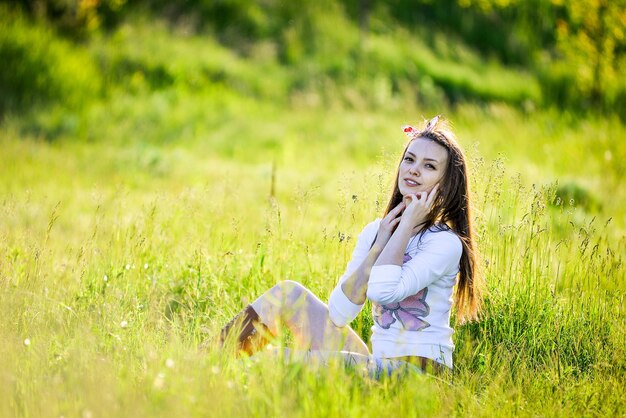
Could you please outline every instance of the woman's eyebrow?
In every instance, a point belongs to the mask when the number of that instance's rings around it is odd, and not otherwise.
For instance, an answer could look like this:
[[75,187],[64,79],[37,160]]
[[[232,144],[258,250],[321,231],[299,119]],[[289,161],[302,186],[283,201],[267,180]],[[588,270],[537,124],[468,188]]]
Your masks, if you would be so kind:
[[[423,158],[423,161],[427,161],[437,163],[438,165],[439,161],[433,158]],[[410,151],[406,151],[406,154],[404,155],[409,155],[413,157],[414,158],[416,158],[416,154],[415,154]]]

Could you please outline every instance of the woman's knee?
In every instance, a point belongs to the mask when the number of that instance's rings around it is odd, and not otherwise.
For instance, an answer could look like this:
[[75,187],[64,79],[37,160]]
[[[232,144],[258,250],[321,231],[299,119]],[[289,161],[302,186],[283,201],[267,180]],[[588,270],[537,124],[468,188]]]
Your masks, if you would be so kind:
[[280,282],[273,287],[273,290],[281,295],[290,299],[297,299],[301,297],[305,294],[311,292],[300,283],[292,280],[285,280]]

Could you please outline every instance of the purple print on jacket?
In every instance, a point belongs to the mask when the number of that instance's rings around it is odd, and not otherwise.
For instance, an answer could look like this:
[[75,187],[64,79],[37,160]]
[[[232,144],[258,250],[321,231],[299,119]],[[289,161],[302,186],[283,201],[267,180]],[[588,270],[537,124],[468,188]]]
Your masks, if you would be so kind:
[[[428,288],[424,288],[414,295],[408,297],[400,302],[384,305],[373,304],[373,316],[376,323],[384,329],[389,329],[392,324],[399,320],[405,330],[412,331],[420,331],[430,326],[429,323],[420,318],[428,315],[430,311],[430,307],[426,302],[426,297],[428,292]],[[404,264],[412,258],[406,253],[403,259]]]

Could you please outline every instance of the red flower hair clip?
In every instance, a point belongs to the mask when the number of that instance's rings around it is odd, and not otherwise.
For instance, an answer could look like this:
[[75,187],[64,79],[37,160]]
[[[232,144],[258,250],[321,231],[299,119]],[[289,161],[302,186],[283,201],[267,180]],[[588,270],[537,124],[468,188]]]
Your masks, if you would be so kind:
[[403,131],[407,136],[409,139],[413,139],[417,136],[418,132],[418,130],[412,126],[408,125],[404,125],[406,126],[403,126]]
[[438,124],[440,119],[440,115],[438,115],[433,118],[426,124],[426,128],[422,131],[417,130],[414,126],[408,125],[403,126],[403,131],[407,136],[411,140],[416,138],[421,133],[431,132]]

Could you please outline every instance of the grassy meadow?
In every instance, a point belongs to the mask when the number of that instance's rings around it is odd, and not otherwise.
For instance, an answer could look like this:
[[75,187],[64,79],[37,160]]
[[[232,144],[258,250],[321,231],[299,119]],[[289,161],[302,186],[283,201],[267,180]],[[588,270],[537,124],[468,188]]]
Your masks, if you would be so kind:
[[[616,116],[593,116],[502,101],[447,103],[436,90],[416,101],[391,94],[385,83],[331,84],[285,93],[294,76],[260,49],[245,60],[211,42],[155,26],[145,36],[145,49],[129,41],[146,28],[138,23],[74,48],[107,72],[92,88],[107,88],[104,95],[7,114],[0,125],[0,351],[0,416],[38,417],[179,416],[517,416],[623,416],[626,410],[626,312],[625,303],[626,191],[623,186],[626,156],[626,125]],[[400,127],[439,113],[450,119],[470,160],[475,226],[488,293],[481,322],[456,326],[455,374],[445,379],[421,376],[375,381],[335,363],[325,368],[281,361],[267,354],[240,361],[217,348],[215,338],[224,324],[245,305],[279,280],[298,280],[325,300],[345,267],[361,228],[384,210],[405,138]],[[514,94],[537,94],[524,75],[498,67],[471,69],[459,67],[464,83],[486,70],[514,85]],[[369,304],[352,325],[368,341],[371,323]],[[69,47],[61,40],[48,53],[64,55]],[[89,94],[90,86],[76,79],[81,95]],[[211,83],[190,77],[208,72]],[[77,91],[71,84],[64,91],[69,97]],[[506,84],[492,88],[506,95]],[[24,31],[35,38],[45,34]]]

